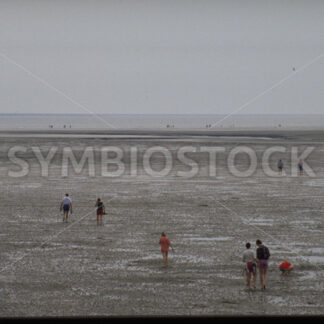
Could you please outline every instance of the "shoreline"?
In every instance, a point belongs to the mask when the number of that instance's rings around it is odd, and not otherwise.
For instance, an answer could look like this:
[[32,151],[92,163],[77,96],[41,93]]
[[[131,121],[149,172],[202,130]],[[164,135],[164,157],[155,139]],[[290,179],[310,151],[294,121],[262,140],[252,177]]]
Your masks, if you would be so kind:
[[81,129],[30,130],[0,130],[0,137],[6,137],[7,134],[11,137],[17,135],[17,136],[32,135],[36,137],[41,135],[52,136],[61,135],[86,136],[107,136],[116,137],[120,136],[124,138],[138,136],[147,138],[154,137],[152,138],[189,137],[241,137],[258,138],[281,139],[285,140],[298,139],[318,141],[322,141],[324,138],[324,127],[323,129],[285,130],[248,130],[244,129],[232,130],[201,130],[193,129],[189,130],[181,129],[174,130],[164,129],[113,129],[109,130]]

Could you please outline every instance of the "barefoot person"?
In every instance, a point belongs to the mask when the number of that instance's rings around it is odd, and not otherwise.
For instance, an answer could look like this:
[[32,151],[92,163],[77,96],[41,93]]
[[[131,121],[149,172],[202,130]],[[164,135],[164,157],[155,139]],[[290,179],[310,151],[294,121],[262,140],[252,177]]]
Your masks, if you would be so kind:
[[169,247],[171,247],[172,249],[172,251],[174,251],[172,245],[169,239],[166,235],[165,232],[162,232],[159,243],[161,247],[161,251],[163,258],[165,267],[169,266],[168,265],[168,257]]
[[68,219],[69,211],[72,215],[72,202],[71,198],[70,198],[68,193],[67,192],[62,200],[60,207],[60,211],[63,211],[63,222],[68,222]]
[[97,218],[97,225],[102,225],[102,222],[103,214],[105,214],[105,207],[103,203],[99,197],[96,202],[95,207],[97,207],[97,212],[96,210]]
[[258,247],[256,252],[260,278],[261,290],[265,290],[266,288],[267,278],[268,260],[270,256],[270,254],[269,250],[266,246],[262,244],[262,241],[258,239],[256,242],[256,244]]
[[279,266],[279,270],[281,271],[283,275],[287,275],[290,274],[290,273],[293,269],[293,267],[289,261],[286,260],[282,262]]
[[250,243],[246,243],[246,249],[244,253],[243,254],[243,261],[245,264],[245,269],[244,269],[246,276],[246,286],[247,290],[251,289],[250,285],[251,281],[251,276],[253,276],[253,284],[252,286],[254,290],[256,287],[256,279],[257,275],[256,270],[256,262],[254,252],[250,249],[251,245]]

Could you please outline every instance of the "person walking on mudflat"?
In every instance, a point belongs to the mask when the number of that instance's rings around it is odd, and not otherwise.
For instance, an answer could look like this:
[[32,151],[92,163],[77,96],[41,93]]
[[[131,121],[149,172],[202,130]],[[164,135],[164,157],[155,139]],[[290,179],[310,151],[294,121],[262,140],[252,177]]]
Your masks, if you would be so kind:
[[256,280],[257,276],[256,267],[256,262],[254,252],[250,249],[251,245],[250,243],[246,243],[246,249],[244,253],[243,254],[243,261],[245,265],[244,271],[246,275],[246,289],[249,290],[251,289],[250,282],[251,284],[251,276],[253,276],[253,289],[257,288],[256,287]]
[[283,168],[284,168],[284,164],[282,160],[281,159],[279,160],[277,165],[279,174],[282,174]]
[[60,211],[63,211],[63,222],[68,222],[69,211],[72,215],[72,202],[71,198],[70,198],[68,193],[67,192],[62,200],[60,207]]
[[266,290],[267,278],[268,260],[270,256],[270,254],[269,250],[266,246],[262,244],[262,241],[258,239],[256,242],[256,244],[258,247],[256,251],[257,260],[259,271],[261,290]]
[[159,243],[161,247],[161,251],[163,258],[164,262],[164,266],[167,267],[168,267],[168,255],[170,246],[173,252],[174,250],[171,243],[169,239],[166,235],[165,232],[162,232]]
[[105,207],[103,203],[99,197],[96,202],[95,207],[97,207],[97,212],[96,210],[97,218],[97,225],[102,225],[102,222],[103,216],[105,213]]
[[303,175],[304,171],[303,165],[303,161],[301,160],[299,160],[298,167],[300,176],[301,175]]

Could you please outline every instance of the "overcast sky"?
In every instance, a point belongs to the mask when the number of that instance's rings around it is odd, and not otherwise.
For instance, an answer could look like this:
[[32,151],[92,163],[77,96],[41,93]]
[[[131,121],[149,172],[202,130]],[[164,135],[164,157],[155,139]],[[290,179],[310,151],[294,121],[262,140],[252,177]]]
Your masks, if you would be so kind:
[[[55,0],[30,1],[0,0],[0,113],[16,112],[23,113],[86,113],[82,109],[37,79],[41,79],[95,113],[138,113],[221,114],[231,113],[281,80],[291,75],[286,81],[242,109],[239,113],[324,113],[324,57],[316,60],[324,51],[324,1],[244,0],[231,1],[201,0],[194,1],[166,0],[71,1]],[[314,60],[306,69],[298,70]],[[33,72],[33,77],[25,71]]]

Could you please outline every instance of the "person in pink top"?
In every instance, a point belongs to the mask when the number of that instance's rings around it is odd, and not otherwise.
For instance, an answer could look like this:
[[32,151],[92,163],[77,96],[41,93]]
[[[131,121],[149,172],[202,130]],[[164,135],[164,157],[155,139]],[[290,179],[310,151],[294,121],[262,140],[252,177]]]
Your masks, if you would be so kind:
[[173,252],[174,250],[171,243],[169,239],[166,235],[165,232],[162,232],[159,243],[161,247],[161,251],[163,258],[165,267],[169,266],[168,265],[168,256],[169,248],[170,246]]

